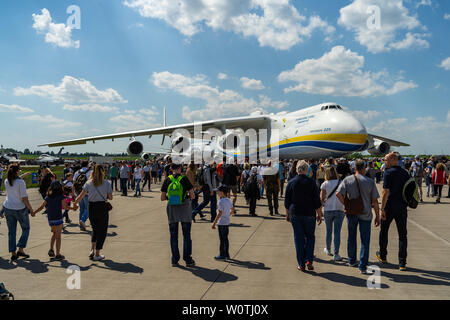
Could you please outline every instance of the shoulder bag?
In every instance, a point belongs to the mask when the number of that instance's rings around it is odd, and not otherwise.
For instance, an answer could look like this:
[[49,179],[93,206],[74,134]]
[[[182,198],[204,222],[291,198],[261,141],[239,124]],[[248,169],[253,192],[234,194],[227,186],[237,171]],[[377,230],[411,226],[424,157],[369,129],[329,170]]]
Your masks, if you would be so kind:
[[361,215],[364,210],[364,206],[363,201],[361,196],[361,192],[358,180],[355,174],[354,176],[358,189],[359,194],[358,198],[354,199],[349,199],[348,195],[348,191],[346,194],[344,200],[344,210],[345,214],[350,215]]
[[108,202],[98,190],[97,187],[96,188],[94,184],[92,184],[94,187],[96,191],[101,197],[105,202],[106,208],[108,211],[108,212],[112,210],[113,208],[113,207],[110,202]]

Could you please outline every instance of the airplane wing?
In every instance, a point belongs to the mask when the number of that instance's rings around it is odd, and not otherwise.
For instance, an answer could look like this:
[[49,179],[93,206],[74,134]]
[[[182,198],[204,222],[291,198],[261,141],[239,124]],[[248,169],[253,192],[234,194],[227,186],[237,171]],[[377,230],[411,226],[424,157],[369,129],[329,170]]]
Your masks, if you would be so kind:
[[256,116],[239,117],[233,118],[223,119],[192,123],[155,128],[143,130],[125,132],[106,135],[96,136],[70,140],[61,141],[43,144],[38,146],[41,147],[46,146],[51,147],[68,146],[85,144],[89,141],[107,140],[110,139],[113,141],[117,138],[136,137],[140,136],[163,135],[171,135],[175,129],[185,129],[192,133],[194,132],[194,125],[201,125],[203,131],[213,128],[221,128],[232,129],[241,128],[244,130],[251,128],[257,129],[262,128],[267,128],[269,117],[268,115],[258,115]]
[[375,139],[381,140],[385,142],[389,143],[389,145],[397,147],[402,146],[409,146],[411,145],[401,142],[390,139],[375,135],[369,134],[369,136]]

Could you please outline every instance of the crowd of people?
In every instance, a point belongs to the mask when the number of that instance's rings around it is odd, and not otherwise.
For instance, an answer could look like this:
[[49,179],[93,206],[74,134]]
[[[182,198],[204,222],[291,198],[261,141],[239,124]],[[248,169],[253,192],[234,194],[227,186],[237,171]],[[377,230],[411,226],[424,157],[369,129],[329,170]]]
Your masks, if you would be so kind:
[[[423,201],[422,184],[425,179],[427,197],[436,197],[436,203],[440,203],[444,184],[449,186],[449,198],[450,190],[449,161],[445,158],[422,159],[417,155],[413,161],[403,158],[397,153],[391,153],[382,159],[362,159],[349,161],[345,159],[296,160],[261,163],[212,163],[183,165],[173,163],[170,157],[149,161],[125,161],[102,165],[85,161],[65,165],[62,177],[57,177],[49,167],[39,169],[39,192],[42,197],[42,204],[35,211],[30,204],[19,164],[9,166],[5,182],[6,196],[1,215],[7,219],[9,251],[13,260],[30,257],[24,252],[30,231],[29,216],[33,217],[42,210],[46,214],[52,234],[48,254],[52,259],[61,260],[65,259],[61,252],[61,236],[65,223],[71,223],[69,211],[78,211],[79,228],[85,232],[88,219],[92,228],[90,259],[97,261],[106,258],[101,253],[106,239],[113,191],[120,192],[122,196],[128,196],[128,191],[134,191],[134,197],[139,198],[147,185],[148,192],[152,192],[151,185],[161,184],[161,201],[167,201],[167,212],[173,266],[179,266],[178,231],[180,222],[183,236],[183,259],[188,267],[195,265],[192,255],[191,225],[198,218],[206,220],[205,207],[209,205],[211,228],[218,229],[220,244],[217,260],[229,260],[229,233],[230,217],[237,212],[236,201],[239,193],[243,194],[251,217],[256,215],[257,202],[266,197],[269,216],[281,216],[279,199],[284,198],[285,218],[292,224],[298,267],[300,271],[314,270],[315,225],[325,221],[326,245],[323,252],[335,261],[343,261],[340,253],[341,229],[346,218],[348,228],[347,251],[349,266],[357,266],[362,274],[367,272],[372,222],[380,228],[379,247],[375,257],[382,263],[387,263],[388,226],[395,220],[399,234],[399,269],[405,271],[407,252],[407,203],[403,196],[403,188],[412,178],[419,187],[420,201]],[[360,256],[357,264],[357,241],[358,225],[361,242]],[[21,238],[16,242],[17,223],[22,227]],[[381,202],[377,187],[377,183],[382,183]]]

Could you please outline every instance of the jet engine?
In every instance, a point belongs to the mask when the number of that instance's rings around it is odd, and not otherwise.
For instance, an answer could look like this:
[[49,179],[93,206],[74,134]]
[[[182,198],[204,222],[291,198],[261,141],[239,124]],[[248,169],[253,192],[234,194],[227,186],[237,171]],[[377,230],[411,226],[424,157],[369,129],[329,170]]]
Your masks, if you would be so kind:
[[384,141],[377,139],[373,139],[373,141],[369,141],[369,146],[367,150],[371,155],[377,156],[381,156],[386,154],[390,152],[390,144]]
[[146,161],[149,160],[150,160],[151,156],[151,154],[149,153],[143,153],[141,156],[142,160]]
[[127,149],[127,153],[131,156],[138,156],[142,154],[144,148],[142,143],[138,141],[135,140],[130,142]]

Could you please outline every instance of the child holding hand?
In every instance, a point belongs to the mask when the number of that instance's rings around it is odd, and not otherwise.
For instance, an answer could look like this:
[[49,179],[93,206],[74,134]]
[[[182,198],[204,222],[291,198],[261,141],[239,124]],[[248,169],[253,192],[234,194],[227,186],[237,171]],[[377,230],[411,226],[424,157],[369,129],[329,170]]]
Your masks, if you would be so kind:
[[[54,258],[54,260],[63,260],[66,258],[60,253],[61,245],[61,236],[63,225],[63,218],[62,209],[69,210],[78,210],[76,205],[72,207],[67,206],[65,196],[64,198],[63,186],[59,181],[55,180],[51,184],[47,192],[47,194],[41,206],[34,212],[35,214],[47,207],[47,216],[49,225],[51,228],[52,235],[50,245],[50,249],[48,253],[49,257]],[[55,242],[56,244],[56,256],[54,250]]]
[[230,221],[230,217],[234,212],[232,201],[227,197],[228,192],[228,188],[223,185],[217,189],[220,199],[218,203],[218,213],[212,225],[212,229],[216,229],[217,224],[218,228],[220,243],[220,251],[219,255],[214,258],[217,260],[223,260],[230,259],[229,250],[229,243],[228,238]]

